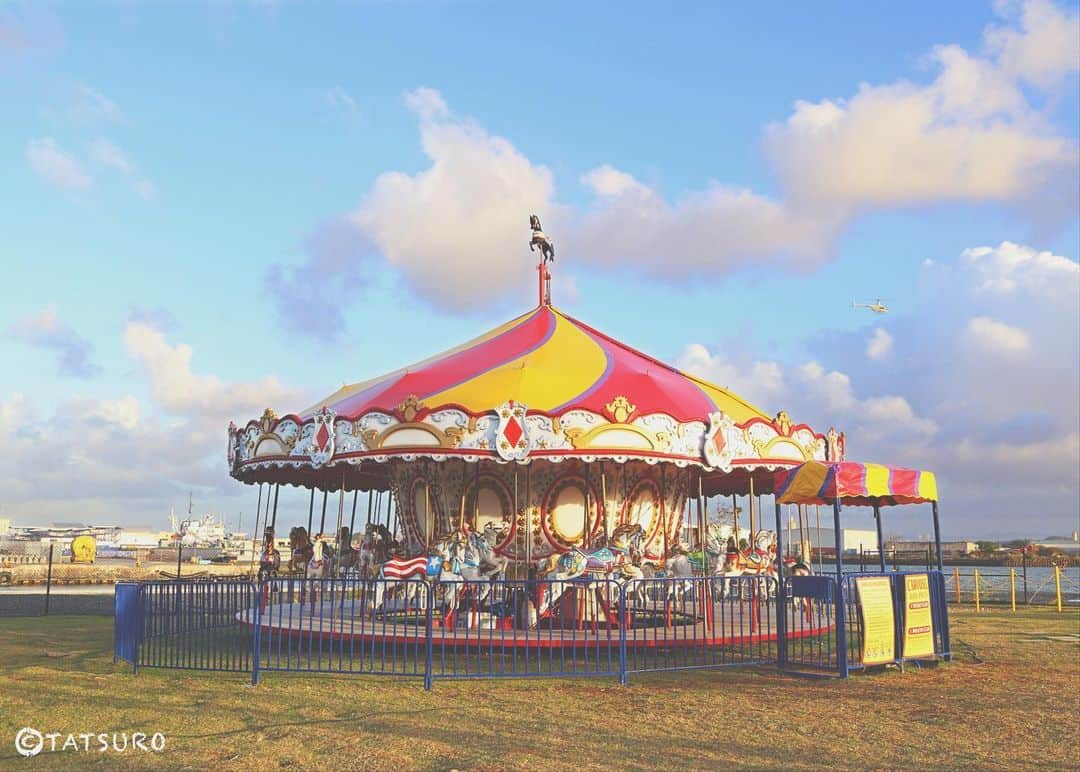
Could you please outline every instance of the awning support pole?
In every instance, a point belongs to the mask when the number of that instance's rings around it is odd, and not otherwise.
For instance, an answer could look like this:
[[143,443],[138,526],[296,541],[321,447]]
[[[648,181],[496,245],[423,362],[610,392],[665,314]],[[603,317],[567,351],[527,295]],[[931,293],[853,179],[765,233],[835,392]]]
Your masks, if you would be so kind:
[[877,546],[878,550],[880,571],[884,573],[886,569],[883,536],[881,515],[879,503],[875,503],[873,508],[876,526],[877,540]]
[[787,641],[786,630],[786,594],[784,570],[783,550],[784,546],[783,539],[781,504],[774,495],[777,542],[777,555],[776,570],[777,586],[776,599],[777,659],[778,669],[783,670],[786,666],[786,645]]
[[938,505],[937,501],[932,501],[932,509],[934,533],[936,557],[937,566],[939,571],[943,571],[943,567],[939,519]]
[[842,535],[840,523],[840,513],[841,507],[839,497],[833,503],[834,517],[834,541],[836,572],[836,586],[835,609],[837,658],[840,677],[846,678],[849,674],[847,650],[848,636],[846,617],[846,608],[844,596],[843,572]]

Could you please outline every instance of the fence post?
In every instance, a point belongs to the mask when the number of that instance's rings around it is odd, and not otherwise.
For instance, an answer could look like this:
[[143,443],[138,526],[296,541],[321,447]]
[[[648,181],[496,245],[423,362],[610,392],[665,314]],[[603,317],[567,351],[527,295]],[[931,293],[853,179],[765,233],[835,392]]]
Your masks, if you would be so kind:
[[1056,593],[1056,604],[1058,613],[1062,612],[1061,574],[1059,565],[1054,565],[1054,570]]
[[956,602],[958,606],[961,602],[960,576],[958,567],[954,566],[954,578],[955,588]]
[[49,547],[47,575],[46,589],[44,605],[44,615],[49,615],[50,598],[54,548],[54,543],[50,541]]
[[1016,612],[1016,595],[1015,572],[1015,568],[1010,568],[1010,597],[1011,611]]
[[263,583],[267,580],[263,580],[257,585],[251,585],[252,592],[250,612],[253,616],[254,622],[254,629],[252,639],[252,685],[257,687],[260,677],[261,651],[263,605],[261,601],[263,594]]
[[1022,568],[1023,576],[1024,598],[1024,605],[1029,605],[1029,600],[1027,574],[1027,554],[1026,547],[1022,553]]
[[626,582],[621,584],[619,588],[619,605],[620,609],[619,620],[619,683],[623,686],[628,686],[627,659],[627,644],[626,633],[628,621],[628,608],[626,596],[626,587],[630,582]]
[[425,583],[425,590],[423,594],[425,599],[425,626],[426,636],[425,659],[424,688],[427,692],[433,688],[433,597],[431,591],[431,586]]
[[974,583],[974,597],[975,611],[980,613],[981,609],[980,602],[979,572],[977,568],[973,571]]

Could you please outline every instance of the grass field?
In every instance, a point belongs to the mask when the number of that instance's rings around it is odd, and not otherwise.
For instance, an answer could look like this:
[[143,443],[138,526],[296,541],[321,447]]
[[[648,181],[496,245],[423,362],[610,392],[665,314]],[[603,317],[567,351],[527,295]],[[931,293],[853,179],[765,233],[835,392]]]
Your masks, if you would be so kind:
[[[784,677],[769,668],[637,676],[629,687],[594,679],[439,683],[427,693],[419,681],[356,677],[266,675],[254,690],[245,676],[144,670],[134,677],[128,665],[112,665],[110,617],[60,617],[0,620],[0,769],[132,768],[368,768],[375,769],[528,768],[532,769],[781,767],[914,768],[1076,768],[1080,758],[1080,611],[952,611],[955,662],[938,667],[858,675],[845,682]],[[158,731],[168,736],[163,753],[56,752],[25,760],[14,752],[14,735],[23,725],[59,733]]]

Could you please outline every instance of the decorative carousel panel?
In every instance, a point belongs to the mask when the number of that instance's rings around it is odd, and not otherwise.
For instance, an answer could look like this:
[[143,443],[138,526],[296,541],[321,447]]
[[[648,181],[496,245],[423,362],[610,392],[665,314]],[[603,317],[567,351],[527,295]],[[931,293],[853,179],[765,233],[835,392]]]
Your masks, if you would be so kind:
[[588,496],[590,512],[586,513],[586,486],[583,478],[574,476],[560,478],[548,491],[544,499],[544,530],[556,545],[566,547],[583,543],[586,533],[591,534],[595,529],[598,521],[596,509],[596,491],[591,492]]
[[409,502],[414,522],[421,538],[424,543],[430,543],[433,539],[438,538],[438,524],[439,518],[437,508],[438,498],[431,489],[428,482],[422,478],[418,478],[412,481]]
[[653,481],[645,479],[638,482],[624,504],[623,523],[631,525],[635,524],[640,525],[645,534],[645,542],[649,541],[654,536],[659,524],[659,490]]
[[512,518],[512,497],[502,480],[490,475],[483,475],[478,482],[472,482],[468,491],[465,504],[465,517],[473,529],[481,532],[489,522],[510,523]]

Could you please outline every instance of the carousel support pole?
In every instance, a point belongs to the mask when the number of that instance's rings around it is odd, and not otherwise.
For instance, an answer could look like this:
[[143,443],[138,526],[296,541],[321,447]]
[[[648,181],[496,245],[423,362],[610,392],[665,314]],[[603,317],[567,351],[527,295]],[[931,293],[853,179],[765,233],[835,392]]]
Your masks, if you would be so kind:
[[733,493],[732,496],[732,511],[734,532],[734,536],[737,550],[740,549],[739,546],[740,541],[739,536],[738,510],[737,503],[737,495]]
[[591,497],[590,472],[588,463],[583,461],[584,468],[585,490],[585,504],[583,514],[583,544],[586,550],[590,549],[588,540],[590,532],[589,527],[589,517],[591,501]]
[[932,501],[932,512],[934,532],[934,540],[937,566],[939,572],[943,572],[943,567],[939,519],[938,505],[937,501]]
[[518,470],[515,466],[514,473],[513,502],[513,515],[512,528],[516,528],[518,515],[519,515],[519,485]]
[[474,486],[472,527],[473,531],[479,527],[479,504],[480,482],[480,462],[478,460],[474,476]]
[[525,553],[527,577],[531,579],[534,568],[532,562],[533,546],[531,528],[532,518],[532,514],[530,506],[531,486],[531,461],[526,467],[525,500],[525,512],[526,516],[525,527]]
[[[748,544],[751,549],[754,547],[755,529],[755,507],[754,481],[752,471],[749,477],[749,494],[748,498],[749,510],[749,527]],[[760,520],[760,515],[758,519]]]
[[336,573],[341,558],[343,547],[341,543],[342,529],[344,517],[345,475],[345,471],[343,468],[341,487],[339,491],[339,498],[338,515],[335,536],[335,542],[336,548],[334,566]]
[[354,496],[352,504],[350,524],[349,528],[350,542],[349,546],[351,550],[351,541],[354,534],[356,514],[359,489],[354,489]]
[[[261,513],[262,505],[262,483],[260,483],[258,497],[255,526],[252,537],[251,550],[251,557],[249,567],[249,572],[254,572],[254,565],[256,549],[256,540],[258,533],[259,518]],[[177,578],[179,578],[179,555],[178,560]]]
[[663,538],[662,543],[663,557],[666,573],[669,557],[668,530],[666,501],[665,478],[665,469],[661,463],[660,470],[660,515],[661,527],[663,530]]
[[816,540],[818,549],[818,574],[824,573],[823,568],[823,556],[820,547],[820,534],[821,528],[820,509],[820,505],[815,505],[816,521],[816,527],[814,539],[811,540],[811,561],[813,556],[813,549],[815,540]]
[[[462,482],[460,499],[459,522],[459,531],[464,531],[467,485],[467,461],[462,457]],[[478,491],[473,494],[477,495]]]
[[878,550],[880,571],[884,573],[886,569],[883,536],[882,523],[880,507],[880,503],[875,501],[873,509],[875,519],[877,538],[877,546]]
[[270,528],[276,532],[276,521],[280,484],[275,484],[275,488],[273,508],[273,513]]
[[842,533],[840,523],[840,515],[841,507],[839,497],[833,503],[834,515],[834,542],[836,569],[835,612],[836,626],[836,647],[840,676],[845,678],[849,675],[847,651],[848,637],[846,618],[846,609],[843,588],[843,570]]
[[320,525],[320,529],[319,534],[322,535],[325,533],[325,521],[328,497],[328,490],[324,489],[324,494],[322,506],[322,511]]
[[606,488],[606,473],[603,462],[600,463],[601,485],[601,495],[602,501],[601,505],[605,540],[605,544],[610,540],[608,510],[608,502]]
[[786,626],[786,592],[784,570],[784,560],[779,558],[783,551],[782,516],[782,506],[777,499],[775,505],[775,514],[777,538],[777,582],[776,601],[777,659],[778,669],[784,670],[786,666],[787,643]]
[[366,526],[370,526],[371,522],[372,512],[372,506],[375,493],[374,489],[370,488],[368,494],[368,503],[365,530],[366,532]]
[[703,576],[709,576],[709,567],[708,554],[706,550],[706,539],[708,510],[707,509],[708,503],[703,494],[703,486],[702,477],[699,472],[698,479],[698,493],[697,497],[698,517],[699,543],[702,557],[703,569]]
[[432,529],[432,523],[430,507],[430,483],[425,479],[424,499],[425,523],[425,546],[429,551],[431,547]]
[[309,539],[311,536],[312,527],[313,521],[313,513],[315,490],[314,484],[311,489],[311,494],[309,504],[309,515],[307,527],[307,532]]

